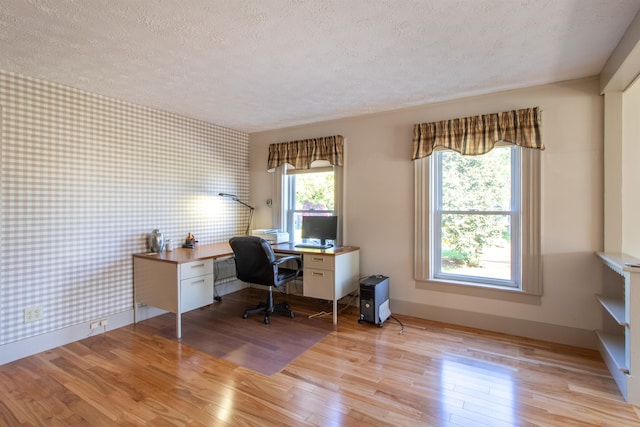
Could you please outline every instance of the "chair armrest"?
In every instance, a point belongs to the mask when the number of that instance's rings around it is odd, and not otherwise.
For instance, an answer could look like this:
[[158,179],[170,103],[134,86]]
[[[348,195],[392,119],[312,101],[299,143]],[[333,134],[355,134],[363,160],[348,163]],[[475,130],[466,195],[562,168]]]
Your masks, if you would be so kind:
[[276,266],[284,262],[291,261],[295,260],[297,263],[297,269],[300,269],[302,265],[300,256],[291,255],[287,256],[276,259],[272,264]]

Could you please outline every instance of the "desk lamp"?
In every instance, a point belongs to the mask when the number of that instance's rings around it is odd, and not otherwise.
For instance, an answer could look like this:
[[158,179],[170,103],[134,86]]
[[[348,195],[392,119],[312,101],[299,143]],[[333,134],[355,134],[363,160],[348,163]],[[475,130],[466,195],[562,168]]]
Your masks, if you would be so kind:
[[246,230],[245,235],[249,235],[249,232],[253,214],[255,208],[252,206],[240,200],[236,195],[225,193],[219,193],[218,195],[222,197],[229,198],[234,201],[239,203],[250,209],[249,219]]

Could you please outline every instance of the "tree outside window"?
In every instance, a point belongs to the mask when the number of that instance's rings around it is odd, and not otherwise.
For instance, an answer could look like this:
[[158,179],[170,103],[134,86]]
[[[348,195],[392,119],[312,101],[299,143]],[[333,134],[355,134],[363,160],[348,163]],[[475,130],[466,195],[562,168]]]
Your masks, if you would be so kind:
[[512,267],[512,235],[514,224],[517,228],[517,210],[514,193],[516,187],[512,179],[514,150],[510,147],[496,147],[487,154],[476,156],[464,156],[452,151],[444,151],[436,153],[436,197],[435,222],[436,276],[470,276],[509,281],[513,280]]
[[288,210],[288,232],[294,237],[294,241],[300,241],[302,217],[308,215],[334,215],[335,203],[335,183],[333,171],[298,173],[289,176],[289,189],[290,193],[289,198],[291,209]]

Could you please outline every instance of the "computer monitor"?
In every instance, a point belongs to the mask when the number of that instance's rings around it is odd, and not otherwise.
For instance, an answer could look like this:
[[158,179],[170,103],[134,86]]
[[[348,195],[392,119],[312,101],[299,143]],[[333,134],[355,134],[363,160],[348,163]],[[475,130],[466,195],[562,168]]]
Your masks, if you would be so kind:
[[326,246],[326,240],[337,240],[337,216],[302,216],[301,235],[302,239],[320,239],[322,246]]

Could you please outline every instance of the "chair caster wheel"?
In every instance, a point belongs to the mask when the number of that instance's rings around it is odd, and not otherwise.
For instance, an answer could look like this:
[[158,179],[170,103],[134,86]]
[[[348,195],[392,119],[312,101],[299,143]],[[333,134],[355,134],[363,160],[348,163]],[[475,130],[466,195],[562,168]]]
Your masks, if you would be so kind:
[[244,313],[242,316],[243,319],[247,319],[248,317],[248,313]]
[[294,312],[290,312],[289,318],[290,316],[290,318],[294,318],[295,316]]
[[363,323],[363,320],[362,319],[358,319],[358,323],[361,324]]
[[269,319],[270,318],[266,317],[264,319],[264,324],[269,324]]

